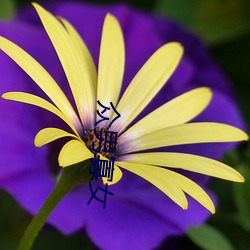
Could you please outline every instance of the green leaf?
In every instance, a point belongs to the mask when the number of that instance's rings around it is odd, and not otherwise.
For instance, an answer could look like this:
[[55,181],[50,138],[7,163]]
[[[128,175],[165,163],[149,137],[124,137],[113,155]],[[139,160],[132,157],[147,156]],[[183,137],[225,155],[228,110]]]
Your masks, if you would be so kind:
[[203,225],[197,228],[195,227],[190,228],[187,233],[187,234],[191,241],[192,241],[203,250],[233,250],[234,248],[225,236],[215,228],[211,226],[207,225]]
[[246,163],[248,164],[240,166],[240,171],[243,175],[245,177],[246,181],[243,185],[237,185],[236,182],[233,186],[233,195],[237,208],[237,215],[238,221],[246,230],[250,231],[250,181],[250,170],[248,166],[249,166],[250,162]]
[[176,20],[192,32],[196,33],[198,35],[208,44],[212,45],[224,42],[250,31],[250,19],[249,14],[250,8],[247,1],[241,0],[192,0],[188,1],[184,0],[159,0],[155,7],[156,13]]
[[16,8],[16,5],[15,0],[1,0],[0,3],[0,18],[3,19],[10,19],[14,16]]
[[40,230],[41,230],[49,216],[58,204],[65,196],[69,192],[74,188],[79,185],[88,183],[91,179],[91,175],[89,172],[89,168],[91,164],[91,160],[87,160],[67,167],[63,169],[62,174],[55,187],[47,198],[45,202],[42,206],[25,231],[18,247],[18,250],[30,250]]
[[250,91],[249,76],[250,54],[250,46],[249,48],[250,40],[250,33],[241,38],[228,43],[223,46],[218,46],[213,48],[212,53],[213,51],[213,56],[217,62],[221,65],[224,71],[229,78],[233,84],[234,90],[234,94],[236,97],[237,102],[240,106],[240,110],[243,114],[246,122],[248,122],[248,128],[250,128],[250,123],[249,100],[249,95]]

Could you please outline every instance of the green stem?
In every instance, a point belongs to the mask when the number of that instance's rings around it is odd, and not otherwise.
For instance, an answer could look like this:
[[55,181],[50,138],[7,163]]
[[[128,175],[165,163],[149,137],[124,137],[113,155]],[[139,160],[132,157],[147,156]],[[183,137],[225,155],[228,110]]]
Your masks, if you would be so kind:
[[30,250],[39,232],[45,223],[47,219],[51,213],[57,205],[64,197],[64,196],[76,186],[82,183],[88,183],[90,180],[89,165],[90,167],[88,160],[83,163],[75,164],[64,169],[61,177],[56,186],[43,205],[38,213],[33,219],[25,231],[19,245],[18,250]]

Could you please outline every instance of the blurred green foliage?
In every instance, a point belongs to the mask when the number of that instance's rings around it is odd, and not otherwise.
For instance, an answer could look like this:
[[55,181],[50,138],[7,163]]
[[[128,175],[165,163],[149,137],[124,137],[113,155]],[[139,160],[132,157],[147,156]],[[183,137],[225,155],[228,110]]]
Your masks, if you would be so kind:
[[232,250],[234,249],[231,244],[224,235],[215,228],[211,226],[207,225],[203,225],[197,228],[194,227],[189,229],[187,233],[188,237],[192,240],[199,246],[203,249],[206,250]]
[[[2,190],[0,190],[0,250],[15,250],[17,247],[23,233],[32,218],[33,217],[23,210],[13,198]],[[39,235],[34,245],[33,249],[38,250],[70,250],[68,249],[77,250],[94,250],[95,248],[85,234],[83,230],[70,236],[66,237],[56,230],[51,227],[46,225]]]
[[[149,11],[167,18],[173,19],[201,38],[208,46],[214,58],[231,80],[234,86],[235,94],[248,127],[250,123],[250,100],[249,96],[250,90],[250,78],[249,74],[250,56],[250,0],[154,0],[136,0],[119,1],[113,0],[89,0],[88,2],[102,4],[124,2],[136,8]],[[211,186],[218,198],[217,213],[204,225],[199,228],[190,228],[186,236],[178,239],[183,249],[226,250],[241,250],[250,249],[249,237],[250,233],[250,148],[248,144],[244,144],[239,148],[227,154],[224,161],[238,170],[246,177],[246,184],[233,183],[214,179]],[[10,250],[15,249],[24,230],[31,219],[30,215],[22,209],[14,199],[3,191],[0,191],[0,250]],[[40,234],[33,248],[37,250],[60,250],[77,249],[91,250],[95,248],[85,234],[83,230],[67,238],[51,227],[47,226]],[[4,19],[10,19],[18,9],[32,2],[27,0],[0,0],[0,17]]]
[[15,14],[16,6],[15,0],[1,0],[0,3],[0,18],[4,19],[8,19],[13,18],[11,17]]
[[184,0],[158,0],[155,11],[163,16],[167,16],[175,20],[176,20],[188,29],[201,37],[207,43],[212,45],[224,42],[244,34],[250,30],[250,23],[249,14],[250,10],[249,1],[239,0],[192,0],[188,1]]

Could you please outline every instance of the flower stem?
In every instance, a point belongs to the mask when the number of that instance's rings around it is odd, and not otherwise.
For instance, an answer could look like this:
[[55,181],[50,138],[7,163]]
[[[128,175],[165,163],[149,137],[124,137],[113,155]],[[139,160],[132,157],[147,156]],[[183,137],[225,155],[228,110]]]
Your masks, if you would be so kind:
[[89,161],[84,161],[86,162],[79,163],[68,167],[63,170],[62,175],[54,189],[45,202],[38,213],[33,219],[25,231],[19,245],[18,250],[30,250],[39,232],[45,223],[47,219],[51,213],[57,205],[64,197],[64,196],[76,186],[83,183],[88,183],[91,177],[89,171]]

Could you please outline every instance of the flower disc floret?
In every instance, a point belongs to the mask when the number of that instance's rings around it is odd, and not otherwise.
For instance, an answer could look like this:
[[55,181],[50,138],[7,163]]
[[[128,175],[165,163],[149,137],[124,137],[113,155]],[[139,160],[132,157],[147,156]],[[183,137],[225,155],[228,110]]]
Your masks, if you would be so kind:
[[[117,141],[115,149],[113,143],[111,146],[111,152],[109,152],[108,145],[105,145],[105,139],[114,141],[115,139],[115,135],[110,136],[109,132],[107,135],[107,138],[105,138],[106,133],[104,133],[108,131],[115,132],[109,129],[109,127],[103,128],[96,127],[95,129],[91,129],[90,131],[85,131],[84,133],[83,140],[86,144],[87,148],[94,154],[97,154],[97,151],[101,151],[99,153],[109,159],[111,158],[109,157],[116,157],[116,156],[119,151],[119,145],[120,141],[118,138]],[[93,149],[94,147],[94,151]]]

